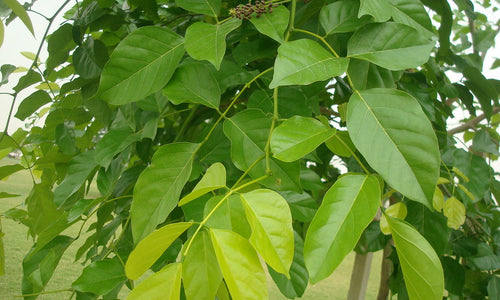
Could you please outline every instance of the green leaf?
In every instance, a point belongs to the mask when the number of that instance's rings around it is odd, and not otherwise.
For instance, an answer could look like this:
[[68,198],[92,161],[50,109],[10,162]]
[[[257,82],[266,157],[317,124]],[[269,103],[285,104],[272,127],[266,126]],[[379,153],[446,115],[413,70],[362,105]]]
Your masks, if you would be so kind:
[[305,262],[310,275],[310,281],[314,284],[328,277],[354,248],[364,230],[370,223],[374,217],[379,207],[381,194],[379,181],[376,176],[358,175],[346,175],[339,178],[326,194],[321,205],[309,227],[305,240],[304,253]]
[[336,130],[328,126],[313,118],[306,118],[299,116],[294,116],[280,124],[273,132],[270,143],[271,145],[271,149],[277,159],[288,162],[291,162],[299,159],[311,152],[328,139],[335,135]]
[[55,141],[60,150],[63,154],[73,156],[71,155],[75,155],[80,151],[76,145],[75,140],[75,130],[71,127],[64,123],[63,123],[56,126],[55,131]]
[[32,34],[35,35],[32,23],[24,7],[15,0],[3,0],[4,3],[7,4],[15,15],[21,19],[21,20]]
[[233,17],[232,19],[220,25],[214,25],[200,22],[192,24],[186,31],[185,38],[185,48],[188,54],[193,58],[197,60],[206,60],[213,64],[218,71],[226,51],[226,44],[225,40],[227,35],[241,25],[242,21]]
[[475,151],[481,152],[490,153],[496,156],[499,156],[500,154],[498,151],[498,146],[491,136],[487,130],[482,129],[475,133],[473,140],[473,147]]
[[257,29],[261,33],[270,37],[278,42],[283,43],[284,41],[284,34],[288,26],[290,15],[289,10],[285,6],[281,5],[275,8],[274,8],[272,13],[263,14],[257,18],[255,17],[250,19],[250,21]]
[[110,292],[119,285],[126,281],[128,279],[125,275],[123,267],[118,257],[115,256],[111,259],[99,261],[96,261],[84,268],[81,275],[72,283],[72,288],[81,292],[90,292],[99,295],[104,295]]
[[226,187],[226,170],[223,164],[219,163],[215,163],[208,168],[205,174],[190,193],[184,197],[179,201],[179,206],[183,205],[205,194],[220,188]]
[[32,70],[29,70],[24,76],[20,78],[17,84],[13,89],[15,91],[19,93],[22,90],[32,85],[41,81],[42,79],[40,74]]
[[76,45],[73,39],[73,35],[72,35],[74,28],[70,23],[66,23],[53,32],[48,38],[47,44],[47,48],[49,55],[46,62],[47,71],[52,71],[56,67],[64,63],[68,60],[70,52]]
[[[245,211],[239,195],[231,195],[220,205],[217,208],[211,215],[206,224],[208,227],[216,229],[223,229],[235,232],[246,238],[250,237],[251,231],[250,225],[247,221]],[[208,200],[205,205],[203,217],[206,218],[208,215],[219,203],[222,200],[223,196],[215,196]]]
[[319,44],[309,39],[302,39],[284,43],[278,48],[278,55],[275,62],[273,79],[268,88],[274,88],[279,86],[292,85],[306,85],[317,81],[321,81],[329,79],[333,77],[341,75],[346,72],[349,60],[345,58],[336,58]]
[[433,197],[433,208],[438,211],[441,212],[444,206],[444,196],[440,188],[436,186],[435,191]]
[[[0,82],[0,86],[2,86],[4,84],[8,83],[8,78],[16,69],[17,68],[13,65],[9,64],[5,64],[0,67],[0,72],[2,76]],[[0,24],[0,47],[1,45],[1,37],[2,33],[2,31],[1,33],[2,28]]]
[[54,203],[59,207],[63,206],[68,198],[80,189],[85,182],[88,177],[97,166],[94,155],[95,151],[91,150],[82,153],[74,157],[69,163],[67,174],[66,176],[59,186],[57,186],[54,192]]
[[384,22],[391,18],[392,10],[387,0],[360,0],[360,6],[359,10],[358,17],[365,15],[370,15],[374,17],[375,22]]
[[429,243],[410,225],[404,221],[394,218],[388,217],[388,222],[393,238],[402,270],[408,293],[410,299],[435,300],[442,300],[444,289],[444,279],[443,270],[439,258]]
[[174,72],[176,67],[182,58],[184,53],[182,37],[168,29],[162,27],[152,26],[146,26],[135,30],[124,39],[120,43],[113,52],[109,60],[104,67],[101,77],[98,94],[97,96],[111,104],[120,105],[139,100],[161,89],[169,80]]
[[[247,109],[224,121],[224,132],[231,142],[231,158],[235,166],[242,171],[246,171],[256,160],[261,159],[261,161],[254,166],[249,173],[251,177],[255,179],[265,175],[266,169],[266,164],[264,158],[265,153],[264,150],[266,146],[271,125],[271,119],[265,115],[262,111],[254,109]],[[260,183],[276,190],[292,190],[297,192],[301,192],[300,185],[300,167],[299,162],[291,163],[283,162],[271,159],[270,166],[273,172],[273,176],[259,182]]]
[[41,107],[46,104],[51,102],[52,100],[48,93],[42,90],[38,90],[33,93],[22,101],[19,106],[15,117],[21,120],[25,120],[26,118],[30,116],[34,113]]
[[343,0],[325,6],[321,9],[319,17],[320,23],[327,35],[338,33],[350,32],[355,31],[359,27],[369,21],[369,18],[357,18],[359,8],[360,6],[358,2]]
[[414,28],[418,30],[421,35],[429,37],[434,35],[433,25],[432,24],[428,13],[425,9],[421,1],[417,0],[388,0],[389,4],[392,8],[392,17],[395,22],[404,24]]
[[445,288],[449,293],[457,295],[461,295],[463,292],[465,284],[465,268],[458,262],[450,256],[443,256],[441,261],[443,268],[445,279]]
[[180,294],[182,270],[182,263],[173,263],[168,265],[160,271],[147,278],[134,288],[127,297],[128,300],[140,300],[144,299],[153,300],[176,300],[180,299]]
[[12,194],[4,192],[0,192],[0,198],[11,198],[21,196],[20,194]]
[[382,233],[386,235],[387,235],[391,234],[389,226],[387,220],[386,215],[387,215],[394,218],[402,219],[402,220],[406,218],[407,214],[407,209],[406,205],[402,202],[398,202],[390,206],[385,210],[385,214],[382,215],[380,219],[380,228]]
[[208,65],[200,63],[193,63],[189,64],[183,65],[177,69],[172,78],[163,90],[164,95],[174,104],[187,103],[197,103],[214,109],[218,109],[221,96],[221,90],[212,68]]
[[468,180],[462,179],[463,184],[466,188],[466,189],[472,193],[477,201],[483,198],[488,189],[491,176],[491,168],[487,164],[485,159],[479,156],[469,153],[462,149],[457,149],[453,154],[456,169],[460,170]]
[[356,89],[360,90],[364,90],[374,88],[396,88],[396,80],[397,82],[403,73],[399,71],[392,71],[378,66],[367,61],[362,60],[358,59],[350,59],[348,71],[351,77],[352,82]]
[[245,239],[239,235],[230,231],[215,229],[211,229],[210,232],[212,241],[218,262],[224,278],[232,298],[233,299],[249,300],[268,299],[266,276],[256,252],[250,243]]
[[109,58],[106,46],[104,43],[98,40],[94,40],[91,36],[85,42],[85,43],[76,48],[73,53],[73,64],[75,69],[75,73],[80,75],[84,79],[93,79],[98,77],[101,75],[102,69]]
[[431,124],[416,99],[404,92],[390,89],[372,89],[354,93],[349,100],[348,108],[347,125],[352,141],[371,166],[383,177],[385,181],[408,198],[422,203],[431,208],[434,191],[439,176],[440,156],[436,137]]
[[300,298],[303,295],[308,284],[309,277],[304,260],[303,253],[304,242],[298,233],[294,231],[294,238],[295,242],[294,247],[294,256],[293,261],[290,268],[290,280],[285,275],[278,273],[271,268],[268,268],[270,274],[273,280],[276,284],[283,295],[290,299]]
[[191,11],[196,13],[208,15],[216,17],[219,13],[221,5],[221,0],[206,0],[202,1],[196,0],[175,0],[176,5],[186,10]]
[[246,215],[252,229],[252,233],[250,237],[250,242],[266,262],[269,265],[278,272],[289,276],[289,270],[293,259],[294,251],[292,222],[292,218],[290,210],[286,201],[281,195],[273,191],[265,189],[258,189],[241,195],[242,202],[245,209]]
[[115,155],[125,150],[131,144],[140,140],[142,136],[138,133],[134,133],[133,130],[128,127],[112,129],[103,136],[101,140],[96,144],[94,157],[97,164],[106,168],[108,167],[112,160]]
[[389,70],[402,70],[410,68],[415,68],[427,62],[435,43],[429,40],[418,31],[406,25],[397,23],[383,23],[373,24],[373,23],[364,26],[356,31],[349,40],[348,45],[348,57],[366,60]]
[[464,224],[466,211],[465,206],[455,197],[450,197],[445,201],[443,209],[443,213],[448,219],[447,225],[451,228],[458,230],[461,225]]
[[11,175],[12,174],[24,169],[25,168],[21,165],[19,164],[15,164],[13,165],[9,165],[1,166],[0,169],[0,179],[3,179]]
[[497,275],[493,275],[489,281],[488,284],[487,288],[489,297],[490,300],[499,300],[500,298],[500,279]]
[[159,148],[153,156],[151,164],[139,177],[135,186],[132,204],[130,212],[131,216],[132,231],[135,243],[137,243],[144,238],[156,228],[156,226],[164,221],[172,210],[177,206],[177,202],[184,186],[191,174],[193,158],[198,145],[193,143],[175,143],[165,145]]
[[133,280],[136,280],[146,272],[154,263],[176,239],[192,225],[192,223],[184,222],[169,224],[152,232],[142,240],[141,240],[130,254],[125,266],[125,272],[127,277]]
[[464,69],[463,73],[467,80],[465,83],[466,87],[475,95],[481,106],[481,107],[488,118],[491,117],[492,111],[492,99],[495,103],[498,98],[498,93],[495,87],[477,68],[472,67],[468,67]]
[[326,146],[335,154],[341,156],[347,157],[351,157],[355,153],[356,149],[351,140],[347,131],[339,131],[337,130],[333,136],[329,139],[325,141]]
[[307,223],[311,222],[318,208],[315,198],[314,200],[309,194],[305,192],[301,194],[290,191],[279,192],[287,201],[291,211],[293,219],[296,220]]
[[218,265],[216,255],[212,243],[209,232],[203,229],[195,238],[192,243],[190,249],[183,262],[183,271],[182,275],[186,299],[191,300],[205,299],[210,300],[214,299],[222,282],[222,274]]
[[[5,33],[5,28],[3,23],[1,19],[0,22],[0,48],[3,45]],[[4,82],[0,83],[3,84],[3,83]]]

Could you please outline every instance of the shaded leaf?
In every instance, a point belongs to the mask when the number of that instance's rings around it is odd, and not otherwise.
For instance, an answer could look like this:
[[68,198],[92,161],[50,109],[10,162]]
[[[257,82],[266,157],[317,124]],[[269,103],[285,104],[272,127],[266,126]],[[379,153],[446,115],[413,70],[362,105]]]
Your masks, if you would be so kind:
[[385,22],[391,17],[392,11],[388,1],[386,0],[360,0],[360,6],[359,10],[358,17],[365,15],[370,15],[374,17],[375,22]]
[[[462,149],[457,149],[453,154],[456,169],[460,170],[468,180],[462,179],[463,184],[469,192],[470,191],[474,196],[476,201],[481,200],[487,191],[488,191],[491,174],[491,169],[486,162],[485,159],[476,155],[469,153]],[[454,173],[458,174],[455,169],[454,168]]]
[[304,251],[304,257],[310,276],[311,283],[316,283],[329,276],[340,264],[347,254],[353,250],[363,231],[370,223],[377,212],[381,196],[380,185],[376,176],[356,175],[345,175],[337,180],[325,195],[322,203],[309,227],[305,240]]
[[494,300],[499,300],[500,298],[500,279],[497,275],[493,275],[489,281],[488,284],[487,288],[489,297],[489,299]]
[[127,298],[129,300],[139,299],[160,300],[176,300],[180,299],[180,294],[182,270],[182,263],[173,263],[168,265],[160,271],[152,275],[143,281],[131,291]]
[[374,88],[396,88],[396,80],[397,82],[403,73],[398,71],[393,71],[383,68],[364,60],[358,59],[350,59],[348,71],[351,77],[351,79],[356,89],[360,90],[364,90]]
[[[129,34],[114,50],[109,60],[104,67],[101,77],[99,86],[98,97],[106,101],[111,104],[120,105],[139,100],[159,90],[169,81],[184,53],[182,37],[168,29],[155,26],[146,26],[138,29]],[[158,76],[161,72],[162,76]]]
[[134,189],[134,195],[130,212],[131,216],[132,232],[136,244],[155,229],[157,225],[163,222],[172,210],[176,207],[181,192],[191,173],[193,158],[198,145],[193,143],[174,143],[162,146],[157,150],[152,159],[151,165],[140,175]]
[[94,40],[91,36],[85,42],[85,43],[76,48],[73,53],[73,64],[75,69],[75,73],[80,75],[84,79],[91,79],[99,77],[105,64],[109,58],[106,46],[104,43],[98,40]]
[[195,0],[175,0],[176,5],[189,11],[202,14],[213,16],[218,16],[221,4],[221,0],[207,0],[203,1]]
[[358,18],[358,13],[360,5],[358,2],[344,0],[342,1],[335,2],[325,6],[321,9],[319,17],[320,23],[327,35],[336,33],[351,32],[355,30],[362,25],[369,21],[369,18]]
[[308,193],[304,193],[300,194],[295,192],[289,191],[279,192],[287,201],[291,211],[293,219],[303,222],[311,222],[318,208],[316,201]]
[[24,7],[15,0],[2,0],[12,11],[15,15],[21,19],[21,20],[32,34],[35,35],[32,23]]
[[482,152],[490,153],[497,156],[500,155],[498,151],[498,144],[492,139],[491,135],[487,131],[483,129],[476,132],[473,139],[473,147],[475,151]]
[[44,105],[51,102],[52,100],[48,93],[42,90],[38,90],[33,93],[22,101],[19,106],[15,117],[21,120],[24,120],[35,112]]
[[15,164],[13,165],[9,165],[1,166],[0,169],[0,179],[3,179],[11,175],[12,174],[24,169],[25,168],[21,165],[19,164]]
[[325,141],[325,145],[335,154],[341,156],[347,157],[351,157],[355,153],[356,149],[351,140],[347,131],[338,131],[338,129],[332,137]]
[[392,8],[392,17],[395,22],[401,23],[417,29],[421,35],[429,37],[434,35],[433,28],[428,12],[425,9],[421,1],[417,0],[388,0],[389,4]]
[[119,285],[126,281],[127,279],[125,275],[123,267],[119,259],[115,256],[114,258],[100,261],[96,261],[84,268],[81,275],[72,283],[72,287],[76,290],[82,292],[90,292],[99,295],[104,295],[110,292]]
[[279,86],[294,85],[306,85],[318,81],[326,80],[336,76],[342,75],[347,70],[348,64],[348,59],[344,58],[336,58],[319,44],[313,40],[307,39],[302,39],[282,44],[278,49],[278,55],[275,62],[273,79],[268,88],[274,88]]
[[142,136],[138,133],[134,133],[130,127],[120,128],[112,129],[105,134],[99,141],[96,145],[95,149],[95,153],[94,157],[97,164],[106,168],[108,167],[112,160],[115,155],[123,151],[131,144],[140,140]]
[[239,235],[230,231],[215,229],[211,229],[210,234],[218,262],[224,278],[232,298],[245,300],[268,299],[266,276],[263,269],[256,252],[250,243]]
[[152,232],[142,240],[141,240],[130,254],[125,266],[125,272],[127,277],[133,280],[136,280],[150,268],[154,263],[178,237],[192,225],[192,223],[182,222],[169,224]]
[[349,101],[347,123],[350,136],[354,144],[372,167],[394,188],[409,198],[422,203],[430,208],[432,204],[432,199],[439,175],[440,159],[437,140],[431,124],[416,99],[402,91],[387,89],[371,89],[353,94]]
[[184,197],[179,201],[179,206],[183,205],[207,193],[226,186],[226,170],[223,164],[219,163],[215,163],[207,169],[205,174],[190,193]]
[[[12,74],[16,69],[17,68],[13,65],[9,64],[5,64],[0,67],[0,72],[2,76],[0,82],[0,86],[2,86],[4,84],[8,83],[8,79],[11,73]],[[2,32],[3,28],[1,24],[3,23],[1,21],[0,24],[0,47],[2,43]]]
[[273,39],[281,43],[285,42],[284,41],[284,34],[288,26],[290,13],[288,9],[285,6],[281,5],[273,9],[272,13],[266,13],[261,15],[257,18],[251,18],[250,21],[257,29],[261,33],[268,36]]

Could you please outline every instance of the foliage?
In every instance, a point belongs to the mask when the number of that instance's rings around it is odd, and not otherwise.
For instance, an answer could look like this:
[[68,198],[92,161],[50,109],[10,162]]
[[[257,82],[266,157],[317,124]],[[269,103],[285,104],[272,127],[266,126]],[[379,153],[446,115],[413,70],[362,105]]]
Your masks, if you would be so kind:
[[[375,252],[391,244],[393,271],[387,284],[398,299],[450,299],[498,297],[500,260],[500,187],[490,163],[498,158],[499,81],[483,76],[485,54],[492,46],[499,27],[473,8],[496,9],[490,2],[394,0],[233,1],[149,0],[82,0],[64,14],[66,21],[42,42],[47,43],[49,56],[43,63],[38,54],[24,53],[34,61],[27,71],[8,64],[1,66],[1,86],[15,70],[25,72],[11,93],[14,105],[20,92],[34,86],[37,90],[22,100],[14,117],[21,119],[44,117],[44,125],[7,134],[8,123],[0,139],[1,156],[17,148],[23,153],[21,163],[0,168],[2,178],[26,168],[32,174],[33,187],[22,213],[2,215],[28,226],[34,245],[23,261],[22,292],[28,300],[43,292],[67,246],[83,239],[75,259],[86,266],[70,288],[77,299],[114,299],[125,285],[131,289],[129,299],[267,299],[266,276],[260,259],[266,262],[269,273],[284,295],[290,298],[301,297],[309,282],[315,283],[329,276],[350,251]],[[5,25],[17,16],[32,30],[28,14],[32,3],[22,6],[14,0],[1,0],[0,43]],[[457,106],[471,114],[458,128],[446,128]],[[94,199],[86,196],[91,181],[96,183],[101,196]],[[463,132],[471,146],[464,149],[455,135]],[[48,21],[50,25],[71,1],[66,1]],[[64,231],[71,226],[80,228],[78,236],[68,236]],[[133,283],[149,270],[155,272],[137,285]],[[456,83],[450,77],[451,71],[462,75]],[[334,155],[343,163],[331,164]],[[0,274],[4,265],[0,248]]]

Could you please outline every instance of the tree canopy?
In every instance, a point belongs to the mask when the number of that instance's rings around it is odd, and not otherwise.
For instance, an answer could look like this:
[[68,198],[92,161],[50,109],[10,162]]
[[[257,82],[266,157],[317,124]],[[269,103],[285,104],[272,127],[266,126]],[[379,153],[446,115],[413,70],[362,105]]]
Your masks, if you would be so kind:
[[[498,299],[500,292],[500,184],[491,163],[498,159],[500,80],[485,77],[483,70],[500,66],[499,60],[485,66],[485,58],[500,28],[486,16],[498,11],[499,1],[446,0],[273,0],[269,1],[183,0],[66,0],[53,16],[47,16],[47,29],[59,14],[66,20],[50,34],[46,33],[29,69],[7,64],[1,65],[1,87],[13,72],[24,72],[12,91],[6,91],[13,101],[9,116],[32,125],[8,135],[8,123],[0,137],[0,157],[16,149],[23,154],[19,164],[0,167],[0,178],[28,169],[34,185],[23,207],[12,208],[0,215],[26,225],[34,244],[23,260],[22,293],[26,299],[35,299],[45,288],[66,249],[73,243],[81,244],[74,259],[86,266],[70,288],[75,299],[115,299],[124,286],[131,290],[128,299],[267,299],[267,271],[286,298],[301,297],[308,285],[326,279],[352,250],[362,254],[384,249],[392,266],[385,283],[399,299]],[[33,32],[30,16],[33,2],[21,4],[13,0],[0,0],[0,46],[9,23],[17,17]],[[458,127],[447,126],[458,110],[466,112]],[[100,197],[88,197],[90,186],[97,186]],[[32,89],[32,94],[20,100],[19,92]],[[47,46],[48,58],[40,58],[40,48]],[[79,228],[77,236],[66,234],[69,227]],[[43,118],[41,127],[29,122]],[[5,261],[0,254],[0,275]],[[14,196],[0,191],[0,197]],[[155,273],[145,278],[148,269]]]

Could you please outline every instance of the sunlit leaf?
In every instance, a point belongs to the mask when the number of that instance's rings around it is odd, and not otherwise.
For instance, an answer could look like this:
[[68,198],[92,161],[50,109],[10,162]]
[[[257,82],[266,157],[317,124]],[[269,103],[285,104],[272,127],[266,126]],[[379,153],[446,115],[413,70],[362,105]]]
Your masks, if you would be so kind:
[[268,36],[277,41],[281,43],[284,42],[284,34],[288,26],[290,12],[285,6],[281,5],[273,9],[272,13],[263,14],[257,18],[251,18],[250,21],[257,29],[261,33]]
[[4,3],[7,4],[16,16],[18,16],[32,34],[35,35],[32,23],[24,7],[15,0],[3,0]]
[[444,196],[440,188],[436,186],[435,191],[433,197],[433,208],[440,212],[443,209],[444,205]]
[[180,298],[180,294],[182,270],[182,263],[173,263],[168,265],[158,272],[152,275],[143,281],[131,291],[127,298],[129,300],[140,300],[144,299],[157,300],[177,300]]
[[405,204],[401,202],[399,202],[390,206],[385,210],[385,214],[382,215],[380,221],[380,228],[382,233],[387,234],[385,235],[391,234],[389,226],[387,220],[386,215],[387,215],[394,218],[402,219],[402,220],[406,218],[407,212],[407,208]]
[[336,33],[351,32],[367,22],[370,18],[358,18],[358,13],[360,4],[356,1],[348,1],[344,0],[342,1],[338,1],[325,6],[322,8],[319,16],[320,23],[327,35]]
[[217,189],[222,188],[226,186],[226,170],[223,164],[219,163],[215,163],[208,168],[205,174],[190,193],[182,198],[179,202],[179,206],[183,205],[207,193]]
[[447,225],[451,228],[458,229],[465,222],[465,218],[466,210],[464,205],[455,197],[450,197],[444,202],[443,213],[448,219]]
[[196,0],[175,0],[176,5],[189,11],[202,14],[213,16],[217,16],[219,13],[221,2],[220,0],[206,0],[202,1]]

